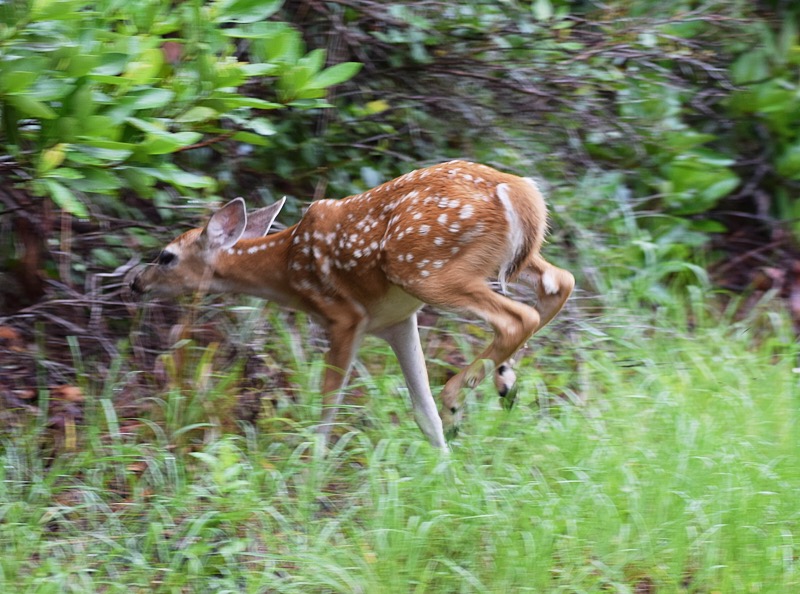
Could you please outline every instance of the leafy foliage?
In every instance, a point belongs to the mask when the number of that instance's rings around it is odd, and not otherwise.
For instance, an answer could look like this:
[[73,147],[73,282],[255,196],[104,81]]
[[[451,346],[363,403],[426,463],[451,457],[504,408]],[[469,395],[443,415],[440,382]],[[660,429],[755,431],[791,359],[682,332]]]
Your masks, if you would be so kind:
[[[346,62],[325,69],[325,51],[317,50],[306,53],[298,32],[286,23],[264,20],[280,9],[281,1],[224,0],[180,3],[177,7],[165,0],[134,3],[57,0],[53,2],[3,2],[0,35],[0,112],[2,116],[2,143],[8,156],[5,165],[15,186],[51,199],[58,207],[80,218],[88,218],[90,206],[114,210],[115,202],[108,199],[126,189],[148,199],[158,196],[170,187],[185,195],[212,196],[220,190],[218,182],[204,173],[200,163],[181,158],[181,153],[222,142],[265,146],[275,131],[269,113],[291,107],[304,109],[325,106],[326,89],[353,76],[360,65]],[[246,88],[255,82],[274,85],[271,99],[249,95]],[[250,45],[245,56],[238,48],[244,42]]]
[[[654,292],[663,295],[674,280],[697,278],[696,272],[675,275],[678,259],[688,265],[709,263],[708,246],[717,234],[746,235],[749,241],[769,242],[781,228],[796,228],[797,138],[798,10],[778,1],[770,6],[708,1],[696,6],[681,2],[661,6],[648,2],[605,3],[540,0],[528,3],[473,2],[394,3],[386,12],[378,2],[332,2],[301,24],[313,45],[327,43],[330,23],[346,22],[344,45],[365,65],[362,107],[375,107],[349,119],[347,132],[360,131],[363,139],[357,145],[362,155],[366,144],[374,149],[367,172],[390,170],[382,177],[392,177],[399,157],[416,163],[435,155],[468,156],[514,170],[539,173],[559,185],[554,203],[564,205],[560,227],[596,225],[588,195],[574,191],[593,178],[613,179],[615,195],[628,197],[629,213],[617,212],[634,232],[618,235],[617,223],[594,230],[629,254],[624,265],[630,269],[661,268]],[[335,166],[339,179],[349,163],[330,153],[319,160]],[[655,260],[639,246],[662,245]],[[336,139],[342,133],[333,122],[327,132]]]

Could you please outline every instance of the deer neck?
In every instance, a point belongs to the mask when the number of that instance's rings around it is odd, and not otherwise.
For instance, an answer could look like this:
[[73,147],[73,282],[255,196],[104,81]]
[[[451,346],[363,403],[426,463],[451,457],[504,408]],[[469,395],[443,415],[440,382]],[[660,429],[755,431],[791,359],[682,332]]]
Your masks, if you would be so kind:
[[231,292],[250,295],[266,299],[285,306],[302,309],[302,305],[290,287],[286,263],[289,255],[292,227],[280,232],[258,238],[241,240],[231,247],[220,251],[215,262],[213,290],[217,292]]

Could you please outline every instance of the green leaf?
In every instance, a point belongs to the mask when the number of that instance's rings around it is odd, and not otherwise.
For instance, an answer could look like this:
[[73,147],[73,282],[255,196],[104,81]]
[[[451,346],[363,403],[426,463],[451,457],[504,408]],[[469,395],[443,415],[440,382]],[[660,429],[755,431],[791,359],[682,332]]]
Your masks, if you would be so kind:
[[706,219],[701,219],[699,220],[691,220],[689,226],[690,230],[705,233],[725,233],[728,229],[722,222]]
[[314,49],[298,61],[298,65],[307,67],[311,73],[318,73],[323,69],[327,52],[323,49]]
[[85,0],[34,0],[31,5],[31,10],[30,19],[38,21],[63,20],[68,20],[84,18],[80,13],[84,6],[90,5],[92,3]]
[[213,22],[222,23],[226,22],[247,23],[252,23],[265,20],[277,12],[283,4],[283,0],[223,0],[215,3],[215,7],[217,12]]
[[[135,146],[127,143],[117,143],[110,141],[96,141],[88,140],[81,144],[74,145],[74,150],[69,155],[69,159],[80,162],[95,163],[99,165],[105,165],[107,161],[116,162],[123,161],[131,155]],[[84,161],[80,160],[76,152],[90,157],[90,161]]]
[[21,113],[27,116],[42,119],[54,119],[58,117],[55,111],[46,104],[36,100],[25,94],[10,94],[6,96],[9,103],[15,107]]
[[255,118],[246,123],[246,125],[257,134],[264,136],[270,136],[276,134],[276,130],[272,122],[264,118]]
[[130,58],[126,53],[108,52],[102,55],[100,59],[100,64],[92,70],[92,74],[107,77],[115,77],[123,72]]
[[274,109],[284,108],[284,105],[252,97],[248,97],[229,94],[223,95],[219,94],[214,97],[220,99],[224,106],[228,108],[247,107],[269,110]]
[[79,171],[70,167],[59,167],[50,171],[44,175],[44,177],[60,179],[67,179],[74,180],[81,179],[85,176]]
[[730,68],[731,73],[731,77],[734,83],[738,85],[746,84],[764,80],[768,78],[770,74],[770,68],[766,53],[763,49],[755,49],[744,54],[734,61]]
[[39,175],[43,175],[62,164],[65,158],[67,145],[62,143],[45,150],[41,153],[39,162],[37,168],[37,172]]
[[324,70],[312,78],[308,86],[316,88],[326,88],[343,82],[348,80],[354,76],[359,72],[363,65],[358,62],[344,62],[333,66]]
[[208,107],[199,106],[195,106],[177,117],[174,121],[181,123],[194,123],[205,122],[216,118],[220,115],[217,111]]
[[143,51],[137,59],[128,63],[125,70],[123,77],[132,81],[136,84],[148,84],[156,80],[157,76],[164,64],[164,56],[163,51],[159,48],[151,48]]
[[32,84],[40,74],[40,72],[21,70],[4,71],[0,74],[0,91],[7,93],[18,93],[22,92]]
[[728,166],[734,162],[725,156],[706,150],[698,150],[686,154],[675,160],[666,168],[668,183],[663,189],[667,195],[665,201],[672,211],[679,214],[692,214],[704,212],[711,208],[722,198],[737,188],[742,180]]
[[173,134],[167,133],[163,133],[156,135],[149,135],[140,145],[141,149],[147,154],[152,155],[159,155],[172,153],[195,143],[202,138],[202,134],[195,132],[182,132]]
[[159,167],[138,168],[140,172],[148,175],[160,180],[177,186],[198,189],[214,188],[217,182],[212,178],[208,176],[199,175],[179,169],[177,166],[170,164],[165,164]]
[[133,126],[146,133],[156,135],[168,135],[169,133],[164,127],[142,119],[134,117],[129,117],[125,120]]
[[224,36],[244,39],[272,39],[279,35],[283,35],[289,28],[286,23],[271,21],[264,21],[247,24],[243,27],[237,27],[225,28],[219,32]]
[[277,64],[271,63],[256,63],[254,64],[245,64],[241,66],[241,71],[248,77],[269,76],[277,74],[280,70],[281,67]]
[[785,149],[778,159],[776,165],[777,172],[781,175],[789,179],[796,180],[800,179],[800,143],[797,143]]
[[148,109],[152,109],[166,106],[172,101],[175,95],[171,90],[160,88],[151,88],[130,93],[127,98],[132,100],[136,110]]
[[74,188],[83,192],[100,193],[106,194],[115,192],[122,187],[122,182],[116,174],[116,172],[106,168],[92,168],[85,170],[85,176],[81,179],[76,181],[72,184]]
[[43,182],[47,190],[48,195],[59,208],[78,218],[89,218],[89,213],[85,206],[73,193],[70,189],[55,180],[49,179],[45,179]]
[[90,73],[97,65],[100,61],[100,56],[89,54],[79,54],[71,57],[67,66],[67,71],[70,76],[76,78],[82,77]]
[[531,6],[531,10],[534,17],[538,20],[543,21],[550,20],[553,16],[554,12],[552,4],[550,0],[534,0]]
[[293,64],[297,62],[303,50],[304,45],[301,36],[298,31],[291,28],[286,28],[278,34],[272,36],[265,40],[263,47],[263,56],[260,57],[266,62],[284,62],[289,64]]
[[220,62],[215,65],[215,71],[214,88],[238,87],[245,82],[246,77],[242,67],[238,62]]
[[130,187],[138,194],[142,196],[149,196],[152,187],[155,183],[156,179],[145,171],[143,167],[119,167],[118,169],[120,174],[127,182]]
[[241,142],[258,146],[270,146],[273,144],[263,136],[250,132],[244,131],[240,131],[235,133],[232,137],[233,141]]

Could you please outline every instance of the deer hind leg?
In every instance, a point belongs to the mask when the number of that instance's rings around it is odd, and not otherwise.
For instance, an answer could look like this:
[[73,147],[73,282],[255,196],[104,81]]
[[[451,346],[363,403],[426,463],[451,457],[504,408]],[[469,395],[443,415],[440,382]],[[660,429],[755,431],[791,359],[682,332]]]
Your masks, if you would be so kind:
[[514,354],[540,325],[540,315],[535,309],[493,292],[484,281],[476,279],[447,284],[446,296],[441,293],[441,285],[428,291],[415,286],[417,295],[428,303],[447,309],[470,312],[487,321],[495,330],[495,337],[487,349],[472,363],[448,380],[441,392],[442,405],[440,413],[446,435],[454,435],[461,418],[466,389],[474,388],[492,371],[496,370]]
[[519,275],[518,280],[535,290],[538,302],[535,306],[541,317],[540,324],[536,331],[548,324],[559,312],[562,308],[574,289],[575,283],[573,275],[569,272],[553,265],[537,255]]
[[[518,280],[535,291],[537,299],[536,309],[540,316],[540,322],[534,334],[550,322],[560,311],[574,289],[575,280],[572,274],[562,269],[555,267],[537,255],[526,268],[521,271]],[[512,367],[514,363],[513,358],[500,365],[495,372],[495,385],[501,398],[504,408],[509,409],[513,407],[517,396],[516,376]]]

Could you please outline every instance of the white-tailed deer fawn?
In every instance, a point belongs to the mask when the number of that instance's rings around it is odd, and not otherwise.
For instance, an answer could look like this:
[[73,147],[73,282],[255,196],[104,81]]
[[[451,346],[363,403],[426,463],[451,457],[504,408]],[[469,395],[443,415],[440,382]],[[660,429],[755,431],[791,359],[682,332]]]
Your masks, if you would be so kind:
[[[154,263],[138,271],[130,284],[134,292],[171,296],[194,291],[246,293],[309,313],[324,326],[330,342],[323,385],[323,418],[318,430],[328,435],[356,352],[365,333],[385,338],[397,356],[406,381],[416,422],[433,446],[447,449],[444,432],[457,429],[467,388],[473,388],[486,376],[488,359],[501,397],[513,398],[514,374],[506,363],[533,333],[537,332],[558,313],[574,288],[573,275],[546,262],[539,254],[546,232],[547,214],[543,198],[533,180],[503,173],[486,166],[456,160],[409,173],[364,193],[342,199],[314,201],[298,224],[267,236],[284,200],[246,215],[245,202],[239,197],[217,211],[203,228],[189,230],[164,248]],[[437,414],[417,329],[416,312],[425,303],[444,309],[471,313],[487,321],[495,331],[494,340],[478,359],[447,381],[441,393],[441,416]],[[503,284],[517,279],[535,290],[535,309],[493,291],[487,281],[497,278]]]

